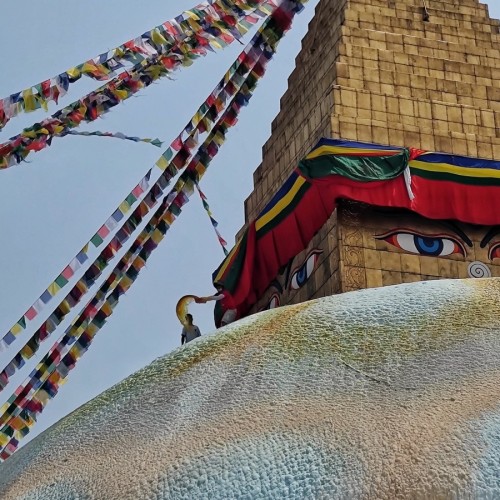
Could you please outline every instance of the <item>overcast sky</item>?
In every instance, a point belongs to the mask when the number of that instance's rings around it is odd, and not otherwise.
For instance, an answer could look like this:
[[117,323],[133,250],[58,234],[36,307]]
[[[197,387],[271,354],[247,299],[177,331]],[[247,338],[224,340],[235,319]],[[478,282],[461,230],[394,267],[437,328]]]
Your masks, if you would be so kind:
[[[103,138],[70,137],[54,139],[52,147],[30,156],[28,163],[0,172],[0,225],[2,232],[0,280],[0,336],[9,329],[63,269],[155,162],[163,150],[146,144]],[[74,370],[56,398],[48,404],[31,434],[31,438],[71,411],[140,368],[179,345],[181,327],[175,315],[175,304],[181,296],[190,293],[204,295],[212,293],[211,274],[224,256],[199,199],[194,195],[129,292],[123,297],[112,316]],[[130,39],[194,6],[194,0],[150,0],[143,4],[128,1],[68,0],[45,3],[43,8],[22,6],[16,0],[3,0],[0,36],[0,59],[2,66],[0,97],[4,97],[55,75]],[[279,103],[317,1],[311,0],[281,45],[248,108],[243,109],[238,125],[228,133],[228,139],[201,184],[223,235],[230,244],[244,221],[243,202],[252,190],[252,175],[261,158],[261,147],[270,134],[270,123],[279,110]],[[242,49],[236,42],[227,49],[199,60],[191,67],[175,73],[175,81],[162,80],[115,108],[101,120],[83,126],[79,130],[119,131],[129,135],[161,138],[168,145],[178,134]],[[46,115],[39,111],[13,119],[0,134],[0,143]],[[213,304],[191,306],[191,311],[203,334],[213,331]],[[71,86],[69,94],[59,105],[71,103],[96,86],[91,79],[83,79]],[[0,405],[27,375],[29,370],[24,368],[0,396]],[[30,323],[26,333],[15,345],[19,348],[42,320]],[[57,333],[43,344],[40,353],[44,354],[61,334]],[[500,18],[500,5],[490,0],[491,17]],[[2,369],[12,354],[10,350],[0,355]],[[65,296],[62,291],[50,304],[54,306]],[[32,368],[40,355],[28,365]]]

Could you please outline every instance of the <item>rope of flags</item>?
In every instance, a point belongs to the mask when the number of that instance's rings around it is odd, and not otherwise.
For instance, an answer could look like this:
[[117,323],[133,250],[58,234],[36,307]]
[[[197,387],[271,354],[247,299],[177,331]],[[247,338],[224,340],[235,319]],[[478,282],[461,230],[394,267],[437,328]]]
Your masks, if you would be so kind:
[[[0,351],[12,344],[17,336],[26,328],[28,322],[33,320],[81,268],[89,258],[89,247],[98,248],[104,241],[119,225],[144,192],[148,192],[148,199],[144,200],[147,209],[157,201],[158,189],[164,188],[170,180],[189,159],[190,151],[198,144],[199,134],[207,131],[225,105],[225,100],[239,90],[242,82],[242,74],[251,62],[260,52],[257,43],[262,27],[242,52],[178,136],[156,162],[156,167],[165,172],[153,188],[149,187],[152,169],[149,170],[92,237],[71,260],[56,278],[42,293],[21,317],[0,340]],[[112,248],[118,248],[118,244],[111,242],[108,246]],[[0,389],[2,385],[2,377],[0,373]],[[72,295],[80,295],[75,290]],[[121,234],[121,240],[126,236]]]
[[[22,438],[27,434],[48,401],[54,397],[67,376],[90,345],[94,337],[112,313],[120,298],[135,280],[149,257],[180,213],[224,141],[228,130],[237,123],[237,117],[242,107],[246,106],[258,82],[265,72],[266,64],[274,55],[278,42],[289,28],[295,13],[300,12],[306,0],[285,0],[265,23],[257,41],[262,51],[231,101],[170,192],[164,196],[161,205],[110,275],[57,344],[53,346],[24,383],[18,388],[1,409],[0,424],[0,458],[5,459],[14,452]],[[170,169],[170,163],[164,170],[165,175]]]
[[[181,66],[189,66],[196,59],[207,54],[208,41],[194,32],[191,37],[177,39],[169,52],[159,54],[147,58],[130,70],[125,71],[102,86],[58,111],[50,117],[25,129],[19,134],[0,145],[0,169],[9,168],[25,160],[30,153],[39,151],[51,145],[54,136],[63,135],[70,129],[78,127],[82,122],[91,122],[102,116],[111,109],[161,78],[167,76]],[[261,17],[265,17],[274,5],[273,0],[268,0],[238,22],[234,19],[235,27],[241,36]],[[224,36],[224,45],[219,44],[222,49],[237,38],[227,32]],[[206,26],[205,30],[208,37],[215,37],[210,32],[210,26]]]
[[148,143],[154,146],[159,147],[164,143],[157,138],[152,139],[150,138],[141,138],[133,136],[128,136],[120,132],[113,133],[111,132],[107,132],[95,131],[91,132],[85,131],[77,131],[71,130],[67,132],[67,135],[84,136],[90,136],[107,137],[114,138],[136,142],[141,142]]
[[200,188],[198,183],[196,181],[195,185],[202,202],[202,204],[208,216],[213,227],[219,242],[226,257],[228,254],[227,243],[222,236],[218,230],[218,223],[213,216],[213,214],[209,206],[207,198]]
[[[37,351],[40,345],[56,328],[95,282],[138,225],[142,222],[144,216],[154,207],[165,188],[182,167],[186,165],[191,156],[191,150],[198,144],[200,132],[206,132],[225,107],[227,98],[237,94],[245,82],[244,75],[252,71],[260,72],[259,57],[263,52],[261,39],[266,30],[265,23],[227,72],[181,133],[155,164],[164,172],[150,188],[151,169],[91,239],[56,279],[0,341],[0,346],[7,346],[13,343],[17,335],[26,328],[27,320],[34,319],[46,303],[62,289],[73,275],[88,259],[88,249],[90,244],[96,247],[100,246],[106,237],[121,224],[115,235],[96,259],[86,269],[83,275],[66,296],[0,373],[0,392],[7,385],[10,377],[26,363]],[[144,192],[147,192],[142,201],[128,218],[124,217]],[[186,138],[182,139],[185,132]]]
[[48,102],[56,102],[67,93],[69,86],[84,76],[100,81],[116,77],[116,71],[129,65],[134,66],[141,64],[150,57],[169,52],[177,40],[194,36],[201,46],[211,49],[218,49],[230,43],[256,22],[254,17],[244,18],[245,12],[252,12],[261,4],[263,0],[253,0],[228,2],[221,0],[212,0],[201,4],[119,46],[55,76],[0,100],[0,130],[13,118],[23,112],[31,112],[41,108],[48,112]]

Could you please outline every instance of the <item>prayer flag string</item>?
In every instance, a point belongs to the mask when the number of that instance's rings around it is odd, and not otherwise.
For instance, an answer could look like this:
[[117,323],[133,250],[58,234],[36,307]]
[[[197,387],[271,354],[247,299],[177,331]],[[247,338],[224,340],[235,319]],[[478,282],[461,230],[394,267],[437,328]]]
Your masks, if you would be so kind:
[[[170,51],[146,58],[132,69],[122,73],[108,83],[91,92],[79,100],[65,107],[41,122],[37,123],[0,145],[0,169],[8,168],[25,160],[30,153],[39,151],[51,145],[53,137],[66,133],[68,129],[78,127],[81,123],[94,121],[122,102],[161,78],[169,75],[173,71],[181,66],[189,66],[196,59],[207,54],[208,41],[194,33],[191,37],[176,40]],[[260,16],[264,16],[273,5],[272,0],[267,0],[266,4],[260,6],[250,14],[246,15],[235,27],[243,35]],[[235,39],[231,34],[225,37],[224,48]],[[209,29],[207,36],[212,37]]]
[[228,251],[226,247],[227,243],[221,235],[218,229],[218,223],[213,216],[213,214],[209,206],[207,198],[205,194],[201,190],[198,183],[196,181],[195,184],[196,188],[202,201],[202,204],[208,216],[216,234],[219,242],[226,257],[228,255]]
[[67,93],[70,85],[84,76],[100,81],[108,80],[116,76],[116,71],[131,66],[137,66],[150,57],[169,52],[177,40],[188,38],[193,34],[200,44],[210,49],[218,49],[239,38],[255,21],[254,17],[244,17],[245,12],[252,12],[262,4],[264,0],[235,0],[231,2],[224,0],[204,2],[172,19],[113,49],[99,55],[60,74],[0,100],[0,130],[13,118],[23,112],[31,112],[41,108],[47,111],[49,102],[56,102]]
[[[242,82],[242,73],[247,71],[247,67],[261,51],[257,43],[263,28],[261,28],[223,77],[178,136],[155,164],[161,170],[166,172],[162,175],[167,182],[185,165],[189,158],[191,149],[198,144],[199,134],[207,131],[215,121],[224,106],[225,100],[239,90]],[[25,329],[28,322],[34,319],[51,299],[67,284],[69,279],[78,271],[89,258],[88,253],[90,246],[99,247],[107,236],[113,232],[141,195],[147,191],[150,201],[146,200],[146,207],[153,206],[156,202],[156,190],[162,186],[162,178],[158,179],[157,184],[151,188],[149,184],[152,171],[151,168],[89,241],[83,247],[58,276],[3,337],[0,341],[0,351],[13,343],[17,335]],[[2,377],[0,373],[0,388],[2,385]],[[111,241],[108,246],[113,246]]]
[[[214,128],[168,195],[164,198],[162,204],[127,254],[122,259],[134,260],[132,265],[122,264],[121,269],[129,268],[117,283],[115,276],[105,281],[111,283],[104,294],[113,289],[97,311],[97,306],[86,307],[88,319],[92,318],[82,332],[73,337],[72,341],[68,338],[62,351],[57,343],[36,367],[27,381],[20,386],[2,408],[0,436],[0,459],[5,459],[13,453],[19,444],[19,440],[27,434],[36,421],[37,414],[41,413],[47,402],[57,394],[59,386],[63,384],[69,372],[90,345],[94,337],[112,313],[120,297],[132,285],[151,253],[158,245],[194,191],[195,182],[199,182],[219,148],[224,141],[227,130],[236,124],[236,118],[241,108],[247,104],[257,83],[264,73],[266,64],[263,62],[259,73],[252,72],[246,80],[241,91],[234,97]],[[295,13],[300,12],[306,0],[285,0],[270,18],[267,28],[274,35],[272,43],[262,40],[267,49],[263,52],[266,62],[272,58],[278,42],[289,28]],[[96,299],[99,304],[103,297],[102,292],[100,297],[92,299],[89,305]],[[244,95],[247,99],[241,99],[239,93]],[[74,344],[67,350],[69,343]]]
[[[17,353],[0,373],[0,391],[6,386],[11,375],[24,366],[25,361],[36,353],[40,344],[50,335],[100,276],[102,271],[121,248],[135,229],[142,221],[144,216],[154,207],[165,188],[182,167],[186,165],[191,156],[191,150],[198,144],[200,132],[207,132],[224,109],[227,98],[236,95],[245,83],[244,76],[252,71],[260,73],[259,56],[263,51],[261,39],[266,32],[265,23],[237,59],[232,65],[180,135],[155,164],[164,172],[153,185],[149,187],[151,169],[77,256],[69,266],[72,271],[76,264],[82,264],[88,259],[87,250],[91,242],[97,248],[111,232],[115,230],[142,193],[147,192],[143,200],[124,223],[94,262],[88,266],[83,275],[65,298],[53,311],[45,322],[39,327],[21,350]],[[62,274],[51,284],[34,304],[0,341],[0,346],[7,346],[13,343],[16,337],[26,326],[27,320],[31,320],[40,312],[42,304],[46,303],[67,283],[71,275],[66,267]]]
[[109,132],[93,131],[94,132],[80,131],[75,131],[71,130],[67,132],[67,135],[84,136],[90,136],[107,137],[114,138],[136,142],[141,142],[148,143],[154,146],[159,147],[164,143],[157,138],[152,139],[150,138],[141,138],[133,136],[128,136],[120,132],[113,133]]

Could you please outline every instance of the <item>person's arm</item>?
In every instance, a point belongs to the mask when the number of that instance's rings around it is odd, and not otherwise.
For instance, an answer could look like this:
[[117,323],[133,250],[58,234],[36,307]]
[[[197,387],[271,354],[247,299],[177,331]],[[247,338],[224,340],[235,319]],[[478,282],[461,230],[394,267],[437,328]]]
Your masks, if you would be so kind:
[[205,302],[210,301],[216,301],[221,300],[224,298],[224,294],[220,293],[222,294],[212,295],[214,296],[204,297],[202,298]]
[[200,337],[201,335],[201,333],[198,327],[196,327],[195,334],[196,332],[196,337]]
[[183,327],[181,335],[181,345],[185,345],[184,344],[186,340],[186,334],[185,327]]

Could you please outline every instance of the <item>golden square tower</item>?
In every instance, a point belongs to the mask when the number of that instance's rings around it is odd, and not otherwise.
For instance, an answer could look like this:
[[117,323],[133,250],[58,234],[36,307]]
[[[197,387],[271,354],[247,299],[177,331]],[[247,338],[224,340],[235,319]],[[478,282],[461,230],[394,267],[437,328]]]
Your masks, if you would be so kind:
[[[475,0],[422,1],[418,0],[321,0],[305,37],[278,114],[272,124],[272,134],[264,146],[262,164],[254,171],[254,190],[245,202],[246,224],[255,218],[297,165],[322,137],[338,138],[500,160],[500,22],[489,17],[487,6]],[[429,220],[412,214],[380,210],[350,202],[343,202],[302,253],[287,265],[252,310],[299,302],[344,291],[428,279],[468,277],[486,275],[500,276],[500,263],[495,245],[500,241],[492,228]]]

